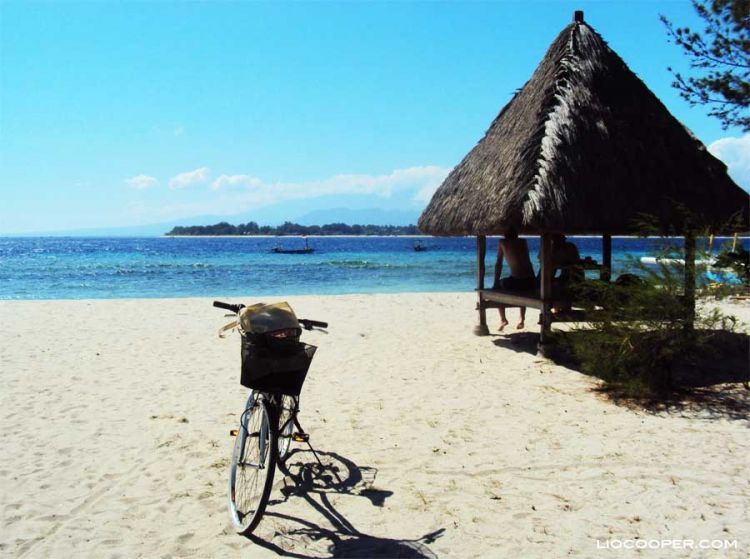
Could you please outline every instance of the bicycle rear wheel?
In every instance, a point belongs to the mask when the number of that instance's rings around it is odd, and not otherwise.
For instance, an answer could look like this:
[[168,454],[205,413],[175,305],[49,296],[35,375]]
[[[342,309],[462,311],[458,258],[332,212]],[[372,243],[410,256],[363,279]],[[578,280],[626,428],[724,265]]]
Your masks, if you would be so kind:
[[278,450],[277,443],[277,429],[274,425],[273,409],[263,397],[256,399],[254,405],[248,407],[241,417],[240,428],[236,438],[230,466],[228,503],[231,521],[239,533],[247,534],[253,531],[258,524],[266,508],[272,486]]

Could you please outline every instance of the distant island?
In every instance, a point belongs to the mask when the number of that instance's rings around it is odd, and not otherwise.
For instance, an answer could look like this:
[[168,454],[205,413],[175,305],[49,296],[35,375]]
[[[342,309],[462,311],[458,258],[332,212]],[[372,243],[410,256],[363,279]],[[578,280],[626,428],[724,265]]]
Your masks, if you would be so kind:
[[421,234],[416,225],[397,226],[389,225],[350,225],[343,223],[333,223],[320,226],[316,225],[307,226],[289,222],[275,227],[266,225],[260,226],[252,221],[244,224],[234,225],[227,222],[222,222],[212,225],[176,226],[165,235],[168,236],[254,236],[258,235],[271,236],[300,236],[353,235],[357,236],[412,235]]

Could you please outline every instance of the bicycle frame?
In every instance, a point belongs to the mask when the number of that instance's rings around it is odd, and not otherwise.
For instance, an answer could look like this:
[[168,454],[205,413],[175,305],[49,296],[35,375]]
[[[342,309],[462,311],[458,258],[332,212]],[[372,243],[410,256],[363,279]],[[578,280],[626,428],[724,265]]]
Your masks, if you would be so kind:
[[[284,408],[283,394],[274,394],[252,390],[251,391],[244,410],[240,419],[241,429],[245,432],[241,448],[243,457],[247,438],[255,435],[248,432],[247,425],[248,416],[252,409],[260,400],[264,400],[276,409],[276,417],[280,419],[282,411],[289,411],[289,418],[282,424],[278,425],[277,437],[286,436],[281,434],[292,424],[301,430],[301,426],[298,421],[297,415],[299,411],[299,396],[289,396],[294,406],[291,408]],[[265,446],[267,439],[267,429],[276,427],[274,426],[263,425],[260,432],[258,433],[261,456],[265,456]],[[258,466],[262,468],[266,465],[262,463]]]

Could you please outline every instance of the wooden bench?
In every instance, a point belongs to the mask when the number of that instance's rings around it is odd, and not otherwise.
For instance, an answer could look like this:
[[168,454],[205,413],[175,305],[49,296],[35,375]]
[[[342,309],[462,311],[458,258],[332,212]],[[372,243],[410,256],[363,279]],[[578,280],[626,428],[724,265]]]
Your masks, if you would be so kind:
[[542,300],[540,294],[539,289],[524,291],[500,289],[483,289],[478,290],[479,296],[479,304],[486,308],[496,308],[501,306],[512,307],[519,307],[524,306],[538,309],[542,309]]
[[[478,309],[483,309],[504,307],[508,308],[521,307],[527,307],[542,310],[544,306],[539,289],[524,291],[497,289],[483,289],[478,291],[479,296]],[[550,316],[551,322],[582,322],[596,317],[590,313],[587,313],[582,309],[573,309],[554,313]],[[563,307],[569,304],[569,299],[553,291],[551,307]]]
[[[583,311],[577,309],[556,313],[552,312],[555,307],[565,307],[568,297],[563,297],[562,293],[555,293],[552,280],[554,269],[552,261],[552,237],[550,232],[543,232],[541,236],[540,251],[540,288],[528,291],[512,291],[500,289],[484,289],[485,276],[486,236],[477,234],[477,285],[479,322],[473,330],[476,335],[485,336],[489,334],[486,318],[486,309],[490,308],[523,306],[539,309],[541,321],[540,332],[540,352],[550,336],[552,322],[573,321],[585,321],[589,318],[583,316]],[[606,233],[603,237],[602,258],[602,266],[590,259],[575,264],[585,270],[598,270],[601,281],[610,281],[611,259],[611,236]]]

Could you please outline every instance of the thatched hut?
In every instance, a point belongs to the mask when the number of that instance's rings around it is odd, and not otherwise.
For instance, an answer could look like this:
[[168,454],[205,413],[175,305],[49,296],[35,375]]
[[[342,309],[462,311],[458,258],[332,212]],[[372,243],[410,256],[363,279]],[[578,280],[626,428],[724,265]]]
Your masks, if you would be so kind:
[[[636,221],[643,213],[654,217],[664,232],[686,233],[687,275],[695,272],[691,265],[695,244],[683,219],[685,210],[716,233],[725,232],[731,220],[747,231],[750,197],[728,176],[725,165],[711,155],[703,144],[685,128],[593,29],[583,20],[583,12],[575,12],[574,21],[557,36],[532,76],[494,120],[485,135],[438,188],[418,222],[421,231],[435,235],[477,235],[478,254],[479,323],[477,334],[487,334],[485,308],[502,303],[528,305],[542,309],[542,342],[549,331],[552,301],[549,233],[603,234],[603,278],[608,280],[611,263],[611,235],[636,233]],[[519,297],[484,290],[484,259],[487,235],[502,234],[511,227],[524,234],[539,234],[542,238],[541,292]]]

